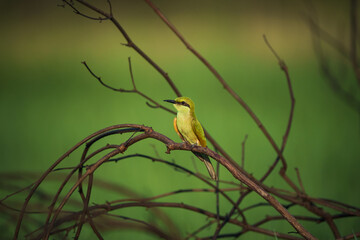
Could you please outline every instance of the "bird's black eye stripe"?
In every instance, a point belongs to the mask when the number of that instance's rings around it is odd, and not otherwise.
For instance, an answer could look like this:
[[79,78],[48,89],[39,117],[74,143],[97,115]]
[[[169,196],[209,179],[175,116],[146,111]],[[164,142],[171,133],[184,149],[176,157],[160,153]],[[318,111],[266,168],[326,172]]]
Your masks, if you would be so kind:
[[176,102],[176,104],[182,105],[190,108],[190,105],[184,101],[180,101],[182,102]]
[[190,105],[188,104],[184,101],[183,100],[180,104],[182,105],[190,108]]

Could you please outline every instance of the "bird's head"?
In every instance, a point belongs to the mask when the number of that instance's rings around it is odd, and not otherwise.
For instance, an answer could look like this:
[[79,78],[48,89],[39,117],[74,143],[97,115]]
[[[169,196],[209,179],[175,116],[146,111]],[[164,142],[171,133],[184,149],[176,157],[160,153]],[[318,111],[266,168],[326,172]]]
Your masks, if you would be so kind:
[[194,111],[195,105],[193,101],[190,98],[186,97],[179,97],[174,100],[163,100],[170,103],[173,103],[174,107],[179,111],[177,112],[187,112]]

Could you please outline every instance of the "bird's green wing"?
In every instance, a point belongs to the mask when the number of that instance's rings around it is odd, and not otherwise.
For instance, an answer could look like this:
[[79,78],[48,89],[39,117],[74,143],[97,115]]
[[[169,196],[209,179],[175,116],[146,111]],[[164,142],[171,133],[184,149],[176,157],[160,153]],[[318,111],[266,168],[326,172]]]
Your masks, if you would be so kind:
[[202,147],[206,147],[207,145],[205,136],[204,131],[200,123],[197,119],[193,119],[192,122],[192,128],[195,134],[199,140],[200,144]]
[[[195,134],[199,140],[200,144],[202,147],[206,147],[207,146],[204,131],[200,123],[197,119],[193,119],[192,122],[192,128]],[[205,165],[212,179],[217,181],[218,179],[214,167],[213,167],[209,158],[207,155],[200,153],[194,153]]]

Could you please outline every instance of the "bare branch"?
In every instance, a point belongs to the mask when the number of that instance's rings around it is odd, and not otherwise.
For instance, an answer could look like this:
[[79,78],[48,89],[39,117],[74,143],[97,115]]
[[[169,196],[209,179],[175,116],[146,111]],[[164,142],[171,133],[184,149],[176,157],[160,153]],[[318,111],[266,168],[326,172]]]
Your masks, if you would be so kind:
[[248,135],[246,134],[243,141],[242,142],[241,146],[242,146],[241,162],[241,166],[244,170],[245,158],[245,144],[248,138]]
[[181,94],[171,79],[165,71],[157,64],[144,52],[135,44],[125,30],[115,18],[114,18],[109,14],[105,12],[83,0],[75,0],[90,9],[100,14],[106,18],[110,19],[112,22],[116,27],[122,34],[126,40],[127,42],[127,46],[132,48],[141,56],[152,66],[165,78],[167,82],[171,87],[177,96],[181,96]]
[[96,20],[101,22],[101,21],[105,20],[109,20],[109,18],[107,17],[104,18],[100,17],[93,17],[85,14],[81,12],[76,8],[75,8],[74,4],[66,0],[62,0],[64,3],[63,7],[65,7],[65,4],[72,8],[74,12],[74,13],[91,20]]
[[[355,239],[360,233],[341,235],[336,220],[351,217],[360,217],[360,209],[338,201],[307,196],[298,168],[295,168],[298,180],[296,184],[286,175],[287,163],[283,154],[289,137],[294,112],[295,100],[288,68],[264,35],[264,41],[276,59],[286,78],[291,102],[289,116],[280,149],[276,144],[272,137],[255,114],[245,102],[228,84],[210,63],[192,47],[176,28],[150,0],[145,0],[147,3],[178,38],[209,70],[229,93],[248,113],[260,129],[277,153],[277,158],[259,181],[244,169],[246,135],[241,144],[241,161],[240,165],[229,156],[206,131],[206,138],[214,145],[215,151],[205,148],[184,143],[178,143],[146,126],[134,124],[122,124],[108,127],[88,136],[78,143],[57,160],[40,176],[20,175],[24,178],[14,178],[27,184],[37,179],[33,184],[23,187],[17,182],[10,184],[0,184],[0,190],[14,191],[0,201],[0,213],[4,212],[9,219],[18,219],[13,239],[18,239],[20,230],[27,231],[26,237],[33,239],[48,239],[56,234],[67,239],[72,232],[74,239],[79,239],[84,227],[89,225],[98,239],[103,239],[102,235],[104,231],[122,228],[131,228],[149,233],[162,238],[180,240],[182,233],[163,209],[169,208],[185,210],[200,215],[206,216],[207,220],[197,226],[186,238],[211,239],[238,237],[249,232],[254,232],[278,239],[317,239],[298,222],[326,223],[335,239]],[[91,203],[97,183],[101,182],[94,173],[105,165],[136,158],[167,165],[171,168],[206,184],[208,188],[181,188],[148,196],[134,192],[131,188],[120,188],[101,183],[102,187],[110,191],[115,191],[120,198],[106,200],[102,203]],[[163,144],[169,154],[173,151],[186,151],[205,154],[217,161],[217,173],[221,164],[237,180],[231,181],[221,180],[215,183],[201,174],[181,166],[173,159],[169,161],[162,159],[158,153],[156,158],[141,153],[121,155],[146,139],[152,139]],[[84,0],[64,0],[62,7],[69,7],[77,14],[93,20],[110,20],[126,40],[125,45],[133,49],[163,76],[176,95],[181,95],[174,83],[164,71],[136,45],[114,16],[111,0],[104,1],[106,6],[103,10]],[[334,38],[323,39],[335,47],[351,63],[355,73],[358,69],[357,48],[357,1],[350,0],[350,49]],[[117,92],[135,93],[144,98],[147,105],[153,108],[160,108],[175,115],[174,111],[162,106],[154,99],[137,89],[131,59],[128,58],[129,70],[132,89],[114,88],[103,81],[86,63],[82,62],[91,75],[103,86]],[[216,203],[210,210],[202,209],[193,204],[177,202],[158,202],[167,198],[174,200],[178,194],[192,194],[197,192],[209,195]],[[282,166],[280,173],[282,179],[290,186],[291,190],[268,186],[263,183],[281,160]],[[114,211],[133,207],[151,209],[150,220],[137,219],[131,216],[118,215]],[[291,232],[283,233],[260,227],[268,222],[282,220],[290,223],[295,230]],[[245,214],[251,214],[253,209],[268,208],[277,210],[280,215],[269,216],[265,215],[250,224],[247,220]],[[58,167],[63,161],[81,147],[84,147],[79,161],[71,167]],[[56,180],[59,186],[52,194],[38,188],[48,180],[54,180],[53,175],[62,174]],[[99,141],[109,140],[115,134],[126,134],[119,143],[113,144],[108,142],[105,146],[93,149]],[[250,205],[243,206],[242,201],[252,192],[260,196],[263,200]],[[322,65],[329,75],[333,76],[320,46],[319,58],[325,60]],[[226,234],[220,232],[228,223],[241,229]],[[294,207],[300,207],[313,216],[290,214]],[[200,237],[201,232],[210,226],[216,229],[212,236]],[[26,190],[29,190],[25,200],[8,202]],[[313,27],[322,38],[327,38],[326,31],[322,30],[315,22]],[[82,12],[81,7],[101,15],[98,19]],[[223,198],[231,204],[229,209],[223,208]],[[37,223],[29,228],[28,219]],[[7,181],[9,176],[0,176],[0,180]],[[73,198],[74,192],[78,192],[81,198]],[[238,192],[240,196],[232,197],[232,191]],[[44,221],[38,221],[36,216],[43,217]],[[339,84],[338,79],[333,79],[334,85]],[[43,206],[45,201],[49,202],[49,206]],[[228,188],[223,187],[224,184],[231,184]],[[157,223],[158,217],[163,223]],[[75,3],[80,4],[80,9]],[[73,177],[77,171],[77,177]]]
[[187,48],[190,51],[209,69],[222,85],[237,102],[245,109],[261,130],[272,146],[282,161],[283,167],[283,172],[285,172],[287,167],[285,159],[281,151],[270,134],[266,129],[264,125],[257,116],[247,104],[228,84],[210,63],[198,52],[190,45],[175,27],[161,12],[150,0],[145,0],[148,4],[155,12],[164,22],[175,34]]
[[305,189],[303,185],[303,183],[301,179],[299,170],[300,169],[296,168],[295,169],[297,176],[299,184],[303,193],[305,193]]

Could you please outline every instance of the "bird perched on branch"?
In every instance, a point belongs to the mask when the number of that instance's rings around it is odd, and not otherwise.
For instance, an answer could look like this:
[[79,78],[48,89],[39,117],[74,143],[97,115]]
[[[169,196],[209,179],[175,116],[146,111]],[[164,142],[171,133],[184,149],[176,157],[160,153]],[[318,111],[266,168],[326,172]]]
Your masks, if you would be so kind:
[[[173,104],[177,111],[177,116],[175,117],[173,122],[175,130],[182,140],[187,142],[193,145],[197,145],[199,146],[206,147],[207,145],[205,136],[204,131],[200,123],[197,119],[195,113],[195,104],[190,98],[186,97],[179,97],[174,100],[163,100]],[[214,169],[208,156],[204,154],[193,152],[205,165],[210,175],[213,180],[217,180],[218,179]]]

